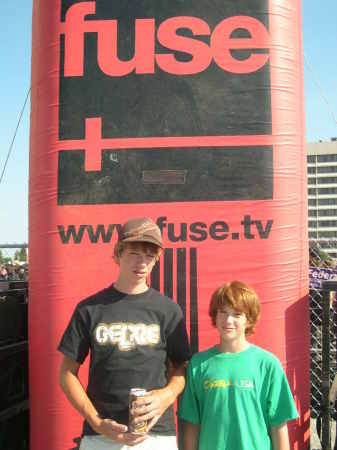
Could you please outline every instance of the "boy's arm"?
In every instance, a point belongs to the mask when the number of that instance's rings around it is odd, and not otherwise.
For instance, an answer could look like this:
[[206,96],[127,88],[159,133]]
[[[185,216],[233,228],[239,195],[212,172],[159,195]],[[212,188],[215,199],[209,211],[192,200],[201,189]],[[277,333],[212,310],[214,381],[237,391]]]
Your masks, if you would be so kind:
[[184,450],[198,450],[200,431],[200,425],[191,423],[184,420],[183,425],[183,436]]
[[185,369],[187,362],[170,368],[170,378],[166,387],[160,389],[149,391],[148,394],[144,397],[137,399],[137,406],[136,413],[138,417],[135,419],[135,423],[140,422],[145,420],[148,421],[148,431],[152,428],[169,406],[171,406],[182,392],[185,386]]
[[276,426],[270,428],[270,433],[272,442],[272,446],[273,450],[290,450],[288,431],[287,423],[285,421],[283,424]]
[[59,374],[59,382],[62,389],[70,403],[82,416],[89,424],[94,431],[111,439],[120,443],[124,443],[128,445],[134,445],[144,440],[146,436],[137,436],[127,433],[127,426],[118,423],[112,420],[100,418],[96,409],[86,393],[78,377],[78,373],[80,364],[68,357],[64,355],[63,358]]

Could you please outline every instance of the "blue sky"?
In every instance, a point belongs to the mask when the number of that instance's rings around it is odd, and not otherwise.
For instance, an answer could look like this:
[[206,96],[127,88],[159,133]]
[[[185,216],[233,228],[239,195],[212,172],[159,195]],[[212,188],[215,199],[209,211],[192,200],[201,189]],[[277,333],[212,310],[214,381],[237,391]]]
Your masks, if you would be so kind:
[[[303,0],[303,50],[309,65],[305,64],[304,71],[305,91],[306,131],[307,141],[329,140],[333,136],[337,136],[337,126],[333,119],[330,109],[337,115],[337,33],[336,29],[337,17],[337,0],[318,1],[314,0]],[[12,0],[2,2],[0,36],[0,52],[2,59],[0,75],[0,177],[3,170],[7,154],[30,83],[31,27],[32,0]],[[0,244],[28,242],[28,188],[29,156],[29,104],[28,102],[21,122],[0,188]],[[319,86],[315,83],[318,78]],[[321,88],[324,94],[323,99]]]

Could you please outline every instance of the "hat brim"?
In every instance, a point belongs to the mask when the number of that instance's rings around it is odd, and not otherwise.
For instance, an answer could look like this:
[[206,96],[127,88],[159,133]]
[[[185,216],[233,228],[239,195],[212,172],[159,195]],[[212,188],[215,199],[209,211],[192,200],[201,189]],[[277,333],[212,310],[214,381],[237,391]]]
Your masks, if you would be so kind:
[[150,236],[135,237],[135,236],[133,237],[128,237],[121,240],[121,242],[145,242],[153,244],[161,248],[163,248],[163,243]]

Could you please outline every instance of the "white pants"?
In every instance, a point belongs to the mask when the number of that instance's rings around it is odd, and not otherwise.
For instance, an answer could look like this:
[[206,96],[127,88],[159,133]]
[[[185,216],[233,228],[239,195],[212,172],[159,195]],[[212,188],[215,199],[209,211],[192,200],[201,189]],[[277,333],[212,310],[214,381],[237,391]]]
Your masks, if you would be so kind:
[[88,436],[84,436],[81,441],[80,450],[178,450],[177,445],[176,436],[162,436],[155,434],[149,434],[146,440],[140,443],[135,446],[130,446],[118,443],[99,435]]

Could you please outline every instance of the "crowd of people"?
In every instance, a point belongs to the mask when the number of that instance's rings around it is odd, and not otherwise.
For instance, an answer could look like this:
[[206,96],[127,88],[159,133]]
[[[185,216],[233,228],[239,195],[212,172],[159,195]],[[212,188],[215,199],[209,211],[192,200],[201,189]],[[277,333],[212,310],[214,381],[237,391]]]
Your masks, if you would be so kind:
[[28,281],[28,264],[24,262],[20,262],[15,260],[13,262],[9,262],[0,264],[0,280],[11,281]]

